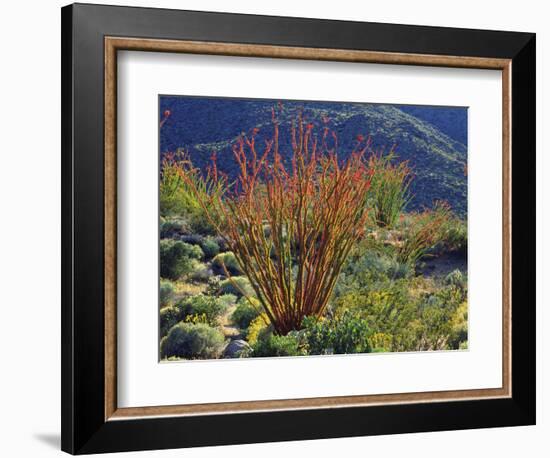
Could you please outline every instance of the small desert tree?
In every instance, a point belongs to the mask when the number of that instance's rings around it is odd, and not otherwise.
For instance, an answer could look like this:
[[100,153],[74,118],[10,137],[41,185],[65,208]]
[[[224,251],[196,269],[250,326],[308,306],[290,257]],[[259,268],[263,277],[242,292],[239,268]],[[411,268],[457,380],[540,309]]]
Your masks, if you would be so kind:
[[240,172],[237,180],[231,186],[218,173],[214,162],[207,179],[214,184],[220,181],[229,189],[223,196],[218,193],[202,193],[195,183],[196,170],[182,168],[180,172],[187,185],[197,189],[196,195],[211,221],[233,252],[241,270],[248,276],[256,295],[276,333],[283,335],[300,327],[305,316],[321,316],[325,310],[344,262],[355,242],[362,236],[368,214],[366,203],[373,172],[364,157],[367,145],[360,140],[345,162],[339,159],[336,149],[336,137],[325,126],[319,139],[315,136],[313,124],[306,124],[300,116],[291,129],[291,153],[286,163],[279,149],[279,124],[273,111],[274,134],[259,153],[256,142],[258,129],[254,129],[250,135],[239,137],[232,150]]

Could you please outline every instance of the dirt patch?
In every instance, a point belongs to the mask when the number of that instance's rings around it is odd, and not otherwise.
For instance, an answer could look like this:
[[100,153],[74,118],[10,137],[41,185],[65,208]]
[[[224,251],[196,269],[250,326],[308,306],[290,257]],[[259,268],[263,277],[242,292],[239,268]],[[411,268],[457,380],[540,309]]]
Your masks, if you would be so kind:
[[462,273],[467,275],[467,258],[463,255],[459,253],[444,253],[435,257],[425,259],[419,269],[419,273],[427,277],[444,277],[454,270],[460,270]]
[[225,313],[220,319],[220,323],[222,326],[222,331],[225,337],[229,338],[233,340],[242,339],[243,337],[240,330],[236,327],[233,324],[230,317],[236,308],[236,305],[231,305],[233,306],[228,307]]

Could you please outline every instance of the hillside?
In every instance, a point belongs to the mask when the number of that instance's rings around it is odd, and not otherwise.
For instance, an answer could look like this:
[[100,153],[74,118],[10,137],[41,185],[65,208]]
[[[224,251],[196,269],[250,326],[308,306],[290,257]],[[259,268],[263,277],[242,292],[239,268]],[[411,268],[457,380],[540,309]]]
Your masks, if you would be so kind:
[[[467,178],[464,173],[464,166],[467,160],[466,132],[467,114],[465,108],[431,107],[320,102],[285,102],[280,117],[281,131],[280,135],[281,153],[290,152],[289,138],[291,121],[296,118],[298,111],[302,110],[308,122],[313,122],[320,133],[322,116],[330,118],[330,127],[338,134],[340,158],[345,159],[355,144],[357,135],[370,135],[375,149],[389,150],[394,145],[399,160],[408,160],[415,174],[411,189],[414,196],[410,204],[410,210],[432,205],[434,200],[446,200],[457,214],[464,215],[467,209]],[[260,141],[272,135],[271,108],[276,102],[268,100],[180,97],[162,96],[160,101],[161,115],[166,109],[172,113],[162,127],[160,138],[161,153],[187,148],[195,165],[202,168],[209,164],[212,151],[217,151],[219,169],[234,177],[237,172],[233,159],[230,145],[239,134],[258,126]]]

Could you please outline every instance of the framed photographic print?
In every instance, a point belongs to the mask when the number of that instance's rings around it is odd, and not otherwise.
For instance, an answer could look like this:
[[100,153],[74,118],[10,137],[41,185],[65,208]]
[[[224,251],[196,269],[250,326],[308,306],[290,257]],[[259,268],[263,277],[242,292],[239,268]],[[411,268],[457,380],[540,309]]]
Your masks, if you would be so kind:
[[75,454],[520,425],[535,423],[535,34],[77,4],[62,8],[62,279],[62,449]]

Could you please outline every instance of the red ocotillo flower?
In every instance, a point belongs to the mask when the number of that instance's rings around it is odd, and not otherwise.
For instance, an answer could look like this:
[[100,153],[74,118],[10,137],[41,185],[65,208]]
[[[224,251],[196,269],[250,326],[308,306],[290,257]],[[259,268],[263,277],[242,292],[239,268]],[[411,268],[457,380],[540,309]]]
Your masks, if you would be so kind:
[[166,120],[170,117],[171,113],[171,111],[167,109],[166,109],[163,114],[164,117],[163,118],[160,122],[160,129],[165,124]]

